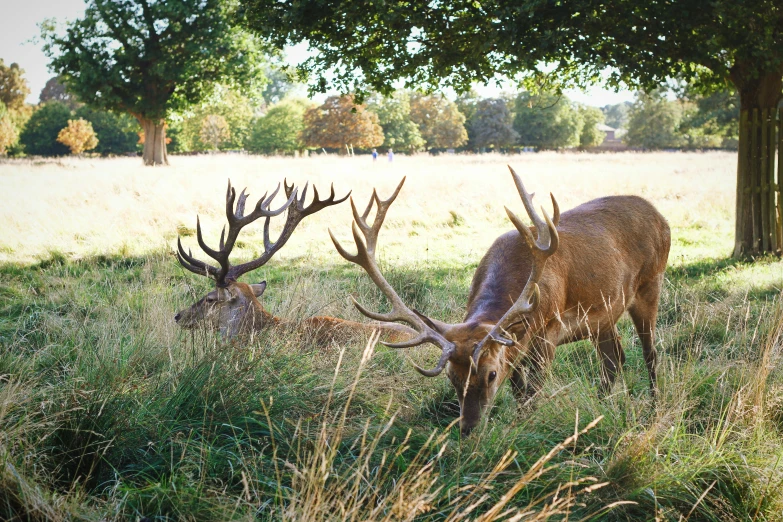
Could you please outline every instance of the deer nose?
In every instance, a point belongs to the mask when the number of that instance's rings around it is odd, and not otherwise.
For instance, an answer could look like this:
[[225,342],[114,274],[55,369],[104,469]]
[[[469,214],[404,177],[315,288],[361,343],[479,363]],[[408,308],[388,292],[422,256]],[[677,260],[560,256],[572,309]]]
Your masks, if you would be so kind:
[[463,425],[462,425],[460,430],[461,432],[461,436],[464,437],[468,437],[472,430],[473,430],[473,426]]
[[179,322],[179,321],[181,318],[181,313],[178,313],[174,316],[175,322]]

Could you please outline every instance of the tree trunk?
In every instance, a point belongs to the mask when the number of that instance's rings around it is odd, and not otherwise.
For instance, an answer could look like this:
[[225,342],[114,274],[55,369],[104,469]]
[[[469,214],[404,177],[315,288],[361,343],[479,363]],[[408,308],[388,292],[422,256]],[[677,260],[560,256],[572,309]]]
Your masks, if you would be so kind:
[[780,225],[778,207],[781,203],[779,191],[781,180],[776,181],[775,157],[777,148],[779,120],[777,108],[783,87],[783,70],[755,76],[739,63],[731,69],[731,79],[739,91],[741,111],[737,176],[735,244],[733,255],[735,258],[761,255],[765,253],[777,253],[781,251]]
[[167,151],[166,147],[165,120],[155,120],[136,115],[141,125],[144,133],[143,158],[143,164],[149,166],[168,165]]

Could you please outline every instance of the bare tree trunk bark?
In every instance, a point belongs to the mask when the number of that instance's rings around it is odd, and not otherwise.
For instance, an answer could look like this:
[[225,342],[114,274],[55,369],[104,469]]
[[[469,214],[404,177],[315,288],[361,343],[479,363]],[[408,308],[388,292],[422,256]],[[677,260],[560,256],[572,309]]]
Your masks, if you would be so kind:
[[739,90],[741,111],[737,173],[735,244],[733,256],[737,258],[780,252],[782,246],[779,242],[778,231],[780,225],[778,221],[780,200],[776,195],[775,187],[783,181],[775,179],[775,158],[778,140],[776,135],[777,109],[783,87],[783,71],[776,71],[755,77],[744,71],[740,64],[733,67],[731,73],[732,81]]
[[153,166],[168,165],[168,161],[166,145],[165,125],[165,121],[148,119],[142,116],[137,116],[144,132],[143,161],[144,165]]

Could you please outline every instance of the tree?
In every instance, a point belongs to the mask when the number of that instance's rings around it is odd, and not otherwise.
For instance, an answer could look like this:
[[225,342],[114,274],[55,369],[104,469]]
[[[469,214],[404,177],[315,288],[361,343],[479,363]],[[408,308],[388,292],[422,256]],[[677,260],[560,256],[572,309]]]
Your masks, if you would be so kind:
[[679,130],[687,140],[689,148],[712,147],[737,148],[739,133],[739,121],[740,115],[738,94],[729,89],[705,95],[686,88],[682,97],[686,110],[683,115]]
[[75,96],[67,91],[65,85],[61,82],[59,77],[52,77],[46,83],[39,96],[39,103],[43,103],[54,100],[62,103],[72,110],[76,110],[82,105]]
[[210,144],[199,139],[204,119],[210,115],[222,116],[228,125],[229,137],[222,141],[222,148],[237,149],[244,148],[249,137],[252,122],[262,103],[261,94],[247,96],[242,92],[223,85],[216,87],[214,93],[198,106],[192,108],[182,115],[182,120],[178,137],[180,151],[193,151],[206,150],[212,148]]
[[304,113],[304,129],[302,135],[302,140],[307,147],[320,147],[337,149],[341,151],[350,147],[367,148],[380,146],[384,139],[382,129],[378,122],[378,116],[371,112],[367,111],[365,105],[356,104],[352,95],[344,96],[330,96],[321,106],[309,109]]
[[607,135],[598,129],[598,125],[604,123],[604,115],[602,111],[595,107],[580,105],[578,110],[582,124],[579,140],[579,147],[583,149],[597,146],[601,144]]
[[405,91],[397,91],[390,97],[385,98],[377,95],[372,98],[368,104],[368,109],[376,113],[383,131],[384,139],[381,147],[397,150],[405,150],[413,152],[424,147],[425,142],[421,135],[418,125],[411,118],[410,94]]
[[[776,107],[783,96],[783,11],[778,0],[757,0],[752,2],[683,0],[588,0],[565,2],[558,0],[489,0],[478,2],[451,0],[425,4],[412,0],[367,3],[358,8],[353,0],[243,0],[245,23],[278,47],[307,41],[316,53],[300,67],[314,76],[316,90],[329,87],[360,92],[365,87],[387,94],[401,80],[408,86],[452,86],[466,92],[473,82],[488,83],[500,74],[530,83],[562,87],[585,86],[596,82],[606,70],[608,86],[628,85],[650,91],[671,78],[681,78],[707,91],[721,89],[731,83],[739,93],[741,110],[759,116]],[[765,205],[774,180],[762,181],[766,160],[775,153],[775,140],[760,140],[759,131],[740,134],[734,256],[754,255],[778,249],[774,232],[777,222],[775,204]]]
[[639,93],[629,113],[628,131],[624,139],[629,146],[647,149],[655,149],[678,148],[686,143],[677,132],[681,117],[681,109],[678,103],[667,100],[661,91],[655,91],[649,94]]
[[269,105],[275,104],[283,100],[292,90],[296,88],[296,84],[294,83],[286,72],[274,67],[268,67],[265,71],[267,82],[262,92],[263,100]]
[[72,118],[70,109],[62,103],[56,102],[48,102],[40,107],[33,113],[20,135],[19,140],[23,146],[25,154],[45,156],[63,156],[69,153],[69,148],[57,141],[59,131],[68,125],[68,120]]
[[265,115],[257,119],[252,128],[252,132],[248,142],[247,149],[253,152],[268,154],[289,153],[304,149],[304,144],[301,139],[301,135],[304,129],[304,114],[313,104],[305,99],[286,99],[270,107]]
[[5,66],[3,60],[0,58],[0,100],[9,111],[17,111],[24,107],[26,96],[31,92],[26,81],[22,76],[24,72],[17,63],[13,63],[9,66]]
[[628,115],[632,102],[625,102],[612,105],[607,105],[601,108],[605,119],[605,124],[616,129],[626,129],[628,124]]
[[18,133],[16,127],[11,119],[8,111],[5,107],[4,103],[0,102],[0,156],[5,155],[8,148],[15,143],[18,138]]
[[261,48],[254,38],[232,25],[234,14],[233,2],[222,0],[204,0],[197,2],[185,0],[152,1],[146,0],[88,0],[84,17],[68,24],[65,35],[58,35],[50,24],[43,27],[44,49],[51,61],[50,65],[60,76],[70,91],[83,101],[98,108],[128,113],[139,121],[145,136],[143,158],[145,166],[167,164],[165,122],[172,114],[186,109],[208,97],[217,82],[233,82],[247,87],[263,80]]
[[230,138],[230,132],[226,119],[219,115],[208,115],[203,119],[199,135],[201,142],[212,147],[212,150],[217,151],[220,145]]
[[517,97],[513,127],[519,135],[519,143],[524,146],[532,146],[542,149],[559,149],[579,146],[582,122],[577,111],[573,107],[567,97],[551,93],[543,93],[536,95],[526,92],[522,92]]
[[479,148],[490,147],[503,148],[515,144],[519,136],[512,126],[512,116],[504,99],[500,98],[481,99],[476,105],[474,114],[469,123],[469,127],[472,135],[472,144]]
[[0,106],[4,108],[0,112],[3,123],[3,136],[0,140],[5,145],[0,145],[3,154],[17,143],[18,137],[32,113],[32,107],[25,103],[26,97],[30,92],[27,82],[23,76],[24,70],[20,68],[18,64],[14,63],[7,67],[0,58]]
[[76,120],[68,120],[68,125],[59,132],[56,140],[70,148],[72,155],[81,155],[84,151],[94,149],[98,144],[98,140],[90,122],[80,118]]
[[95,109],[83,104],[74,112],[74,116],[90,122],[98,139],[98,146],[93,150],[103,156],[112,155],[121,155],[131,153],[136,153],[139,128],[138,122],[127,114],[117,114],[107,111]]
[[458,109],[455,103],[438,94],[428,95],[417,93],[411,97],[411,119],[417,124],[422,137],[425,141],[426,149],[439,149],[456,148],[466,143],[468,139],[467,131],[465,127],[465,117]]

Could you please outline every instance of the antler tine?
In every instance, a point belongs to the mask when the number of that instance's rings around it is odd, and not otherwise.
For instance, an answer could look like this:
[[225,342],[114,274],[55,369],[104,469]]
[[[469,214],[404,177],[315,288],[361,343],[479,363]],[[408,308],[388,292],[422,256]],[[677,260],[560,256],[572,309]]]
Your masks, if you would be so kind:
[[[331,191],[331,196],[323,201],[319,199],[317,189],[313,185],[314,198],[310,205],[304,206],[307,190],[309,183],[304,186],[300,197],[298,189],[293,184],[289,186],[284,179],[284,191],[288,199],[285,205],[276,210],[269,210],[269,205],[279,190],[280,186],[263,202],[259,201],[254,213],[242,219],[255,219],[256,213],[266,216],[264,227],[264,254],[253,260],[230,268],[230,277],[235,279],[245,273],[264,265],[279,250],[283,247],[297,226],[304,218],[325,208],[339,203],[348,198],[350,192],[343,198],[336,200],[333,185]],[[283,229],[275,242],[273,244],[270,237],[270,218],[279,214],[284,210],[287,210],[286,219]]]
[[176,253],[178,260],[183,267],[192,272],[201,275],[209,276],[210,275],[216,275],[218,271],[216,268],[212,266],[200,261],[192,256],[192,252],[186,253],[181,243],[181,238],[178,237],[178,250]]
[[[428,370],[413,365],[422,375],[433,377],[440,374],[455,350],[455,345],[446,339],[442,334],[431,327],[418,315],[406,305],[381,273],[375,258],[375,249],[379,232],[387,211],[398,195],[405,181],[404,177],[391,197],[383,202],[374,190],[370,202],[364,213],[360,216],[352,197],[351,203],[354,220],[352,232],[357,251],[356,255],[349,253],[339,242],[330,229],[329,234],[339,254],[347,260],[363,268],[370,278],[390,302],[392,306],[391,311],[385,314],[369,311],[354,299],[353,303],[362,314],[372,319],[384,322],[405,322],[419,333],[415,338],[399,343],[381,343],[392,348],[409,348],[429,342],[440,347],[442,351],[440,359],[435,368]],[[374,203],[377,207],[376,214],[372,225],[368,225],[366,220]]]
[[[538,236],[535,242],[536,247],[542,250],[548,250],[557,240],[557,233],[554,225],[547,216],[546,212],[542,209],[545,219],[542,219],[536,211],[532,202],[533,195],[527,192],[521,179],[511,166],[508,166],[515,184],[527,213],[534,225]],[[556,220],[559,221],[559,207],[553,195],[550,193],[555,213]],[[513,213],[506,209],[509,216],[512,221],[518,229],[522,228],[517,223],[521,223],[516,216],[512,217]],[[527,227],[524,227],[527,233],[523,233],[528,241],[532,237]]]

